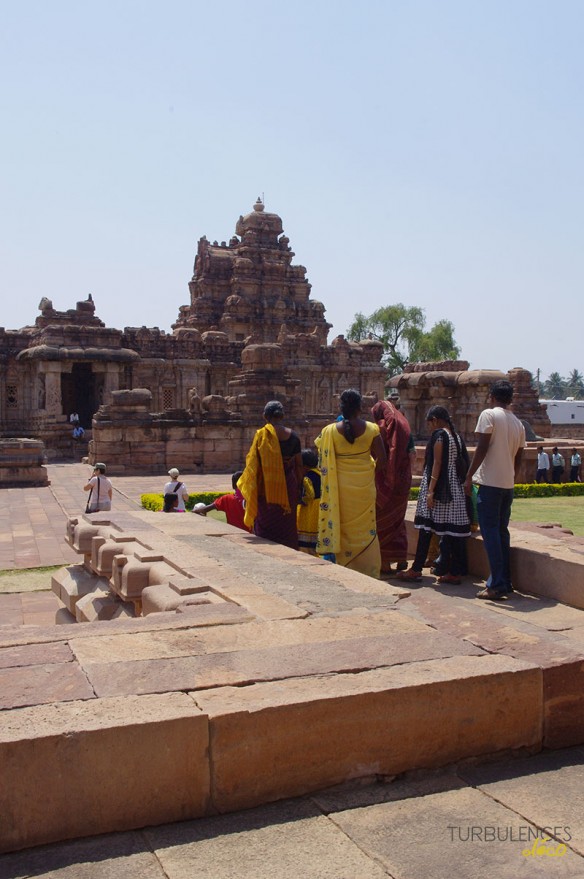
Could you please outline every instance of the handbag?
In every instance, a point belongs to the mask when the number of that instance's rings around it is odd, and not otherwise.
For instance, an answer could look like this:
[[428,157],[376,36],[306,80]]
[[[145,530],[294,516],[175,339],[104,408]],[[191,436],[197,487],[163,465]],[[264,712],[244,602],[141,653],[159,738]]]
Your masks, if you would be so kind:
[[95,512],[99,510],[99,505],[100,483],[100,477],[97,477],[97,496],[95,508],[92,509],[91,501],[93,493],[93,487],[91,488],[87,503],[85,512],[88,513]]

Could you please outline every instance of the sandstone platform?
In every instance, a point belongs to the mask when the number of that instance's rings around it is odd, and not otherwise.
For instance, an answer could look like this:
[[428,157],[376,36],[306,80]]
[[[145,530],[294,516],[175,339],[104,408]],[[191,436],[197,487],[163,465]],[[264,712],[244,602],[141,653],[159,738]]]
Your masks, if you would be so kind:
[[[189,514],[168,516],[141,511],[129,492],[114,512],[77,521],[109,531],[99,546],[132,543],[134,556],[123,564],[172,570],[168,580],[197,585],[174,610],[79,624],[63,605],[59,625],[0,625],[0,761],[2,765],[0,848],[3,852],[61,840],[197,819],[204,835],[221,814],[282,800],[365,779],[379,782],[411,771],[432,771],[466,760],[576,746],[584,742],[584,612],[547,595],[548,568],[533,566],[529,590],[497,605],[473,600],[481,581],[470,576],[462,587],[433,588],[431,577],[404,590],[395,583],[377,581],[250,536],[221,523]],[[62,533],[77,490],[52,471],[50,491],[60,497]],[[109,564],[106,558],[67,546],[77,565]],[[514,564],[521,569],[522,552],[532,552],[527,534],[514,552]],[[473,793],[467,802],[455,789],[452,809],[473,810]],[[63,595],[67,576],[57,575],[55,601]],[[316,818],[312,799],[301,815]],[[582,557],[565,557],[562,573]],[[470,555],[480,566],[479,540]],[[553,558],[552,545],[541,552]]]

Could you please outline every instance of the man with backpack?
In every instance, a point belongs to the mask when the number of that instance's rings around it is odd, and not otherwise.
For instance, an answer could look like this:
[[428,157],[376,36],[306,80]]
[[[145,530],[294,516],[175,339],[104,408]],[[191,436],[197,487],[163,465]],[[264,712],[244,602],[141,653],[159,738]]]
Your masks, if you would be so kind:
[[171,481],[167,482],[164,487],[164,499],[163,512],[185,512],[185,502],[189,499],[189,494],[184,482],[179,480],[179,470],[176,468],[171,468],[167,474],[171,477]]

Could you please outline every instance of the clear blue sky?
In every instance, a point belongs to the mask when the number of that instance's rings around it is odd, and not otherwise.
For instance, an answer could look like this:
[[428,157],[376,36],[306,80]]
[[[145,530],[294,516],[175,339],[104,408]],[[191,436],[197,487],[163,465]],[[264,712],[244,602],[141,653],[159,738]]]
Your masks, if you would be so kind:
[[429,325],[442,318],[452,320],[463,355],[476,368],[540,367],[542,375],[584,368],[582,329],[584,174],[584,3],[567,0],[434,0],[296,1],[292,3],[107,0],[94,4],[54,0],[3,0],[0,63],[2,125],[0,263],[2,294],[0,325],[14,329],[34,322],[42,295],[64,310],[92,292],[99,316],[110,326],[159,326],[167,331],[188,299],[188,288],[198,237],[229,240],[239,214],[248,212],[259,193],[265,193],[266,209],[281,214],[297,262],[307,266],[313,297],[324,302],[334,335],[345,332],[355,313],[395,302],[424,307]]

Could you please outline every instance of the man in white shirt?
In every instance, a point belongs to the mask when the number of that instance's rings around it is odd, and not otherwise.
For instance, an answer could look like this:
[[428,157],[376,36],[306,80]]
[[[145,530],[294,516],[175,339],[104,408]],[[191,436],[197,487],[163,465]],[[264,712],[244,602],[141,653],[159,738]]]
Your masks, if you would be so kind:
[[189,497],[188,491],[184,483],[179,480],[179,470],[176,468],[171,468],[167,474],[171,477],[171,481],[166,483],[164,487],[164,495],[176,494],[177,500],[176,505],[164,511],[168,512],[185,512],[185,502]]
[[485,587],[476,597],[501,601],[507,593],[512,592],[510,569],[510,537],[508,527],[513,499],[515,479],[521,460],[525,443],[525,430],[522,424],[509,409],[513,395],[512,385],[508,381],[502,380],[495,383],[490,390],[490,407],[482,411],[476,424],[477,446],[466,478],[466,492],[471,495],[473,482],[478,484],[477,508],[480,528],[491,571]]
[[548,472],[550,468],[550,464],[549,455],[544,450],[543,446],[538,447],[537,465],[536,482],[539,483],[548,481]]
[[565,466],[564,458],[559,451],[558,447],[554,447],[552,451],[552,483],[558,483],[562,482],[562,478]]
[[581,470],[581,457],[576,448],[573,448],[570,461],[571,465],[570,478],[570,482],[581,482],[581,478],[580,474]]

